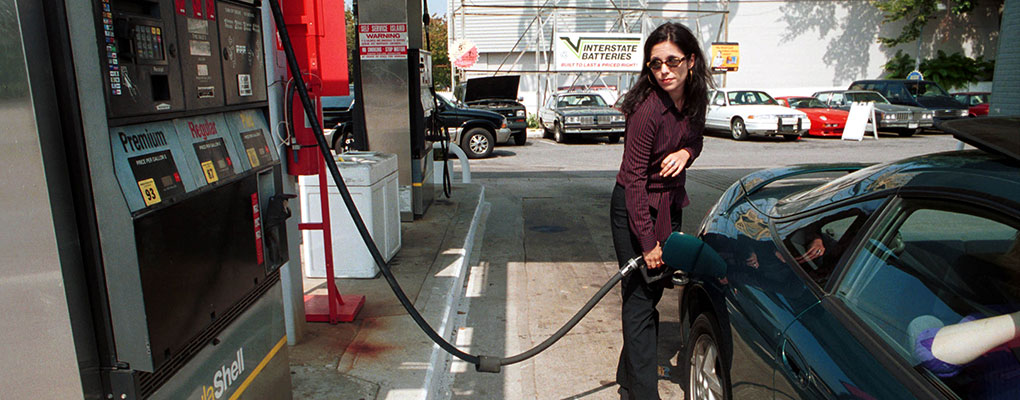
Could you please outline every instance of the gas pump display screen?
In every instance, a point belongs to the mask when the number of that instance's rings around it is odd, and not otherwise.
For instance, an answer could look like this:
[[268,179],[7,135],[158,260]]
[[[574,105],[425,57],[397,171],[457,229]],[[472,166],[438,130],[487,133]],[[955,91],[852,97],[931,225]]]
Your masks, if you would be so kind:
[[242,132],[241,137],[248,159],[253,168],[272,163],[273,159],[262,131],[260,130],[253,130],[255,131]]
[[206,141],[195,143],[194,148],[206,182],[211,184],[218,181],[223,178],[233,176],[234,170],[222,137]]
[[170,151],[165,150],[157,152],[130,158],[128,160],[146,207],[159,203],[164,198],[184,193],[185,189]]

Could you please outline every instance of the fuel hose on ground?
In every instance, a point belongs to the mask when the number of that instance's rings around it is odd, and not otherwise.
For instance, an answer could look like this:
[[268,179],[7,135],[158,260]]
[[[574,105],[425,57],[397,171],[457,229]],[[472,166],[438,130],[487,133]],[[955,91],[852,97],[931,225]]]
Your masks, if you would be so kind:
[[314,109],[297,61],[278,0],[268,0],[285,54],[288,67],[296,85],[296,89],[314,133],[326,165],[358,231],[374,260],[380,266],[382,273],[395,295],[411,317],[430,339],[447,352],[464,361],[475,364],[476,371],[498,373],[502,366],[524,361],[536,355],[556,342],[570,330],[626,275],[640,268],[642,263],[640,257],[631,260],[618,272],[559,330],[540,344],[531,349],[514,356],[502,358],[493,356],[475,355],[468,354],[452,345],[436,332],[413,306],[399,285],[370,235],[362,218],[341,175],[323,134],[321,124],[312,111]]

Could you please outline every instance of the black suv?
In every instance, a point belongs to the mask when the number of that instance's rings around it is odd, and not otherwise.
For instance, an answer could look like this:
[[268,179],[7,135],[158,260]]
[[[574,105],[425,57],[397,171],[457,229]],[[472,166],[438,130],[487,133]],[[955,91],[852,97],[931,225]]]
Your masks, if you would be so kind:
[[482,158],[490,156],[496,143],[502,143],[508,141],[511,135],[506,118],[498,113],[491,111],[468,108],[437,94],[438,106],[437,111],[434,115],[438,118],[440,125],[447,129],[453,128],[450,141],[457,144],[466,154],[470,158]]
[[469,108],[482,109],[497,112],[505,117],[513,138],[516,145],[524,145],[526,140],[527,118],[526,108],[520,101],[518,97],[518,91],[520,76],[512,75],[510,76],[503,76],[476,78],[470,79],[463,85],[458,85],[455,96]]
[[343,96],[323,96],[320,100],[322,107],[323,122],[322,126],[325,132],[326,139],[330,146],[334,151],[341,152],[346,151],[353,142],[353,128],[352,124],[353,116],[353,108],[355,101],[354,92],[354,86],[350,84],[349,95]]
[[968,107],[958,102],[936,83],[932,81],[920,80],[861,80],[853,82],[848,90],[869,90],[879,92],[891,103],[925,108],[934,112],[934,120],[936,125],[942,121],[966,117],[968,116]]

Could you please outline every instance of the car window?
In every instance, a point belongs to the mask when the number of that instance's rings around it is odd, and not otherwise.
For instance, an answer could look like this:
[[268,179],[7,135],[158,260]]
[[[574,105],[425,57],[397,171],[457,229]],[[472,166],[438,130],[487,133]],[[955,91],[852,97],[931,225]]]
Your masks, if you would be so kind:
[[831,104],[834,104],[838,106],[841,106],[846,104],[845,97],[842,93],[835,93],[833,94],[832,95]]
[[846,96],[849,101],[860,102],[873,102],[881,104],[886,104],[889,102],[880,94],[876,92],[856,92],[846,94]]
[[715,92],[715,97],[712,104],[720,106],[724,106],[725,104],[725,94],[722,92]]
[[897,206],[862,244],[861,249],[850,262],[847,272],[836,291],[836,296],[901,357],[922,372],[939,379],[963,398],[984,398],[979,395],[989,382],[1016,371],[1002,371],[1003,365],[1016,365],[1010,345],[999,346],[962,366],[939,366],[931,351],[940,328],[967,321],[1009,314],[1020,310],[1020,249],[1019,222],[985,210],[963,206],[958,203],[908,201]]
[[934,82],[909,82],[907,85],[909,92],[916,97],[938,97],[949,96],[948,93]]
[[879,92],[888,99],[904,102],[909,101],[913,101],[913,95],[908,90],[908,86],[901,83],[896,83],[894,84],[890,84],[886,86],[885,90],[880,90]]
[[885,199],[876,199],[840,208],[792,222],[777,224],[778,233],[787,249],[794,258],[794,263],[801,267],[808,276],[821,287],[825,287],[836,268],[838,262],[872,214],[882,203]]
[[790,103],[791,107],[796,108],[825,108],[825,104],[815,98],[794,98],[790,99]]
[[829,93],[819,93],[814,96],[819,100],[824,103],[827,103],[832,94]]
[[968,95],[964,95],[956,94],[955,96],[954,94],[954,99],[963,104],[968,105],[975,105],[970,100]]

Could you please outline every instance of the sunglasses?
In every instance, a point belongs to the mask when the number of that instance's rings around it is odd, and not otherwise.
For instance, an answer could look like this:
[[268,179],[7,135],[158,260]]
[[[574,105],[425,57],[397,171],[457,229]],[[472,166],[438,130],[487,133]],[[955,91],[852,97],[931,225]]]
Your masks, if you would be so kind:
[[674,68],[678,67],[681,63],[687,59],[687,57],[679,58],[674,56],[670,56],[664,61],[657,59],[653,59],[645,64],[652,70],[656,70],[660,69],[663,64],[667,65],[670,68]]

